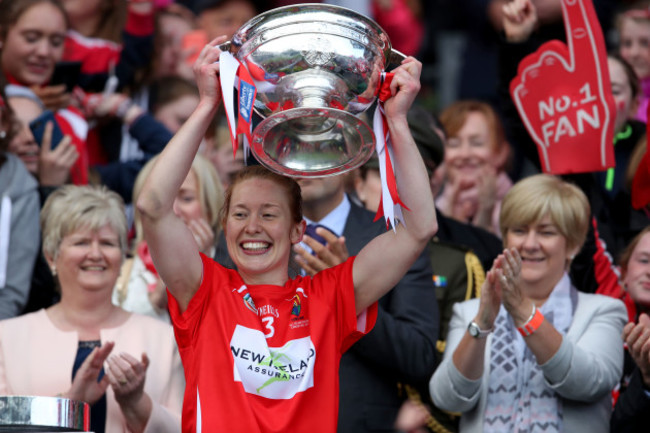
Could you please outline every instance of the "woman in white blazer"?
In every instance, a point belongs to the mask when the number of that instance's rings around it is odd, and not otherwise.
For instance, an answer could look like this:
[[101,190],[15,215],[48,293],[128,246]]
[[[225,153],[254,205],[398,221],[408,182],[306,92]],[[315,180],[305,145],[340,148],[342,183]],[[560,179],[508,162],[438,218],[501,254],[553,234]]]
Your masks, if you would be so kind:
[[430,380],[430,390],[434,404],[442,409],[461,413],[460,432],[492,432],[515,431],[540,432],[608,432],[611,409],[611,392],[620,378],[623,362],[623,349],[620,336],[627,317],[624,305],[620,300],[578,292],[572,285],[567,272],[570,262],[584,242],[590,218],[588,200],[578,188],[554,176],[542,174],[522,179],[505,195],[500,216],[500,227],[506,249],[495,261],[482,288],[481,297],[455,305],[443,361]]

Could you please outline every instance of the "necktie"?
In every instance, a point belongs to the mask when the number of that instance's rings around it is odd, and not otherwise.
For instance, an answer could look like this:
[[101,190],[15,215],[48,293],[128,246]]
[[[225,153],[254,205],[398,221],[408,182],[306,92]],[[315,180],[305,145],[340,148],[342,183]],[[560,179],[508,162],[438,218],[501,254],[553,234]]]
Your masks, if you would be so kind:
[[[318,224],[308,223],[306,229],[305,234],[309,236],[315,240],[323,245],[326,245],[327,241],[323,237],[316,233],[316,228],[321,227],[329,231],[337,236],[332,230],[325,226]],[[312,254],[315,255],[315,252],[312,251]]]

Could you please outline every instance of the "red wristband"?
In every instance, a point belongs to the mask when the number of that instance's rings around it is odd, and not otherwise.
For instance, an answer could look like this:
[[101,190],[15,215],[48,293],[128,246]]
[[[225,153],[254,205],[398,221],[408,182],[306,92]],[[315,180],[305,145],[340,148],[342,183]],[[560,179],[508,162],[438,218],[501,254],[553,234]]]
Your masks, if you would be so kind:
[[533,305],[533,312],[527,322],[517,329],[522,336],[525,337],[529,336],[537,330],[544,320],[543,314],[537,309],[535,305]]

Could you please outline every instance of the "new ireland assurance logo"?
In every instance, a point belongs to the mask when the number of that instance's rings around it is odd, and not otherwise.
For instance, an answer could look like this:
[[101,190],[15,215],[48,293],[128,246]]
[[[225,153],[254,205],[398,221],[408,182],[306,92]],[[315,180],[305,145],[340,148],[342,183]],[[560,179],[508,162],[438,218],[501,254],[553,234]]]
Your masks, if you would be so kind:
[[232,337],[230,345],[234,363],[234,380],[242,383],[246,392],[272,399],[291,399],[299,392],[304,391],[313,386],[313,376],[316,354],[315,348],[309,336],[289,341],[281,347],[268,347],[266,338],[260,330],[252,329],[237,325]]

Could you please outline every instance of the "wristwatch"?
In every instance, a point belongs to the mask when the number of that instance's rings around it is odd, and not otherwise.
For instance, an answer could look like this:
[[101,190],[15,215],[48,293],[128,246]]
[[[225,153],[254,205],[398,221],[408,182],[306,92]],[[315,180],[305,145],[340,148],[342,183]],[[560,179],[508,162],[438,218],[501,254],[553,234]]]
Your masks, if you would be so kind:
[[482,330],[476,322],[472,321],[473,322],[470,322],[467,329],[469,334],[473,337],[479,339],[486,338],[493,330],[493,328],[486,330]]

